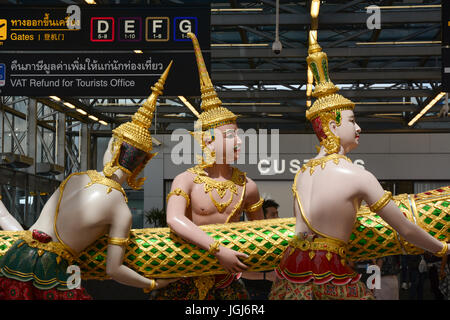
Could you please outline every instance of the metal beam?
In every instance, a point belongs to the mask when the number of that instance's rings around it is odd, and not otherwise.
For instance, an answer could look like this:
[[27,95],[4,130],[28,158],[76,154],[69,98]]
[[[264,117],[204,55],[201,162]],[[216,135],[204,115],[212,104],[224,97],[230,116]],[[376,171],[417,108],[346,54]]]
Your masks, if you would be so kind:
[[[239,29],[244,30],[257,35],[272,42],[273,41],[275,41],[275,35],[274,35],[270,33],[260,31],[254,28],[251,28],[247,26],[238,26]],[[291,44],[287,41],[280,37],[281,42],[284,48],[288,47],[289,48],[293,48],[298,47]]]
[[[378,57],[415,57],[422,56],[426,57],[435,56],[441,56],[441,45],[407,46],[397,46],[379,45],[375,46],[358,47],[330,47],[325,49],[329,59],[336,58],[367,57],[373,58]],[[274,54],[270,47],[266,48],[215,48],[211,50],[211,57],[214,63],[214,59],[235,58],[247,58],[251,57],[258,58],[299,58],[306,59],[307,55],[307,48],[283,48],[280,54]]]
[[[341,89],[338,93],[348,98],[401,98],[406,97],[429,96],[432,92],[432,90],[418,89],[414,90],[404,89],[370,89],[366,90],[362,89]],[[266,90],[264,91],[219,91],[218,94],[221,99],[268,99],[272,100],[287,99],[299,99],[306,98],[306,94],[305,90]],[[165,107],[158,110],[164,111]]]
[[[430,10],[414,10],[398,12],[389,12],[387,11],[382,13],[382,26],[396,24],[441,23],[441,9],[432,9]],[[211,26],[230,26],[243,25],[252,26],[273,25],[276,18],[275,14],[260,14],[256,15],[236,14],[229,14],[225,15],[211,15]],[[319,21],[319,29],[326,29],[330,25],[350,25],[361,24],[366,25],[367,20],[370,15],[365,12],[356,12],[354,13],[339,13],[320,16]],[[301,14],[280,14],[279,20],[281,26],[291,26],[300,29],[310,26],[310,17],[309,13]]]
[[[69,97],[61,97],[61,99],[70,103],[85,110],[88,114],[96,116],[96,117],[109,123],[116,123],[115,119],[105,115],[101,114],[95,113],[90,106],[84,103],[78,99]],[[86,115],[85,117],[81,117],[81,121],[85,123],[92,123],[96,121],[90,120]],[[76,111],[72,111],[73,113],[77,113]]]
[[[225,106],[231,111],[237,114],[249,114],[272,113],[299,113],[303,114],[305,111],[305,107],[303,106],[288,104],[277,106],[258,105],[252,106],[228,106],[224,103]],[[411,112],[415,111],[417,109],[417,105],[413,104],[386,104],[360,105],[356,102],[355,113],[388,113]],[[132,114],[136,112],[138,107],[125,107],[115,106],[113,107],[99,107],[99,111],[116,113],[121,114]],[[172,114],[189,113],[185,108],[177,107],[165,107],[163,112],[159,111],[158,123],[161,118],[170,119],[174,118],[177,119],[183,119],[183,117],[178,118],[176,117],[168,117],[165,115]],[[194,121],[194,118],[190,119]]]
[[[58,112],[56,122],[56,164],[62,167],[65,167],[66,163],[66,155],[65,151],[66,139],[66,133],[65,135],[66,127],[66,117],[64,113]],[[55,177],[58,178],[56,179],[63,180],[64,179],[64,175],[63,173]]]
[[345,42],[358,37],[362,35],[373,31],[369,29],[365,30],[361,30],[353,33],[341,39],[340,39],[328,44],[327,44],[326,48],[324,45],[324,50],[326,51],[328,46],[329,47],[331,48],[340,44],[341,43]]
[[38,135],[37,126],[37,100],[29,98],[28,102],[27,115],[27,141],[26,139],[27,145],[27,156],[33,158],[33,165],[27,168],[27,172],[31,174],[36,174],[37,152],[37,133]]
[[[333,73],[332,80],[336,83],[343,83],[348,81],[353,82],[356,80],[365,81],[376,81],[374,80],[389,81],[406,80],[411,81],[415,80],[426,81],[441,81],[441,69],[430,69],[432,68],[419,70],[410,69],[394,71],[386,71],[382,70],[346,72]],[[212,74],[212,81],[217,84],[226,82],[227,83],[240,83],[250,81],[254,82],[261,81],[274,84],[290,82],[301,83],[306,83],[306,72],[291,73],[283,72],[274,73],[272,72],[262,72],[254,71],[246,72],[234,70],[230,71],[217,71]]]
[[352,0],[354,1],[350,1],[345,4],[337,6],[325,6],[324,8],[324,12],[322,13],[327,14],[336,13],[344,10],[348,8],[364,1],[365,0]]
[[82,123],[81,125],[79,141],[79,155],[80,167],[81,171],[85,171],[89,169],[90,163],[89,165],[90,153],[90,132],[87,124],[86,123]]
[[[292,13],[297,13],[306,12],[303,7],[296,6],[300,10],[298,10],[286,5],[280,4],[279,6],[280,10],[281,10]],[[276,6],[276,2],[275,1],[267,0],[259,0],[263,3],[270,6],[274,7]]]

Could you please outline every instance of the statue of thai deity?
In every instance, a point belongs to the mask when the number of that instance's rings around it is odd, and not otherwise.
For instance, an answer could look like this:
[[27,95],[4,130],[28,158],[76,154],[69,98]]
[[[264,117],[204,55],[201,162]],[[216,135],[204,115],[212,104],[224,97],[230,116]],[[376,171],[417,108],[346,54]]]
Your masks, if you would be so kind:
[[348,263],[346,250],[354,229],[358,211],[363,201],[367,204],[371,212],[375,213],[395,230],[406,241],[441,257],[448,254],[447,242],[436,239],[408,219],[393,201],[391,192],[384,190],[374,175],[360,166],[352,163],[346,154],[358,146],[361,129],[356,122],[353,111],[355,104],[337,93],[338,89],[331,81],[329,76],[327,55],[322,50],[317,41],[317,31],[312,30],[309,34],[309,46],[307,62],[315,80],[315,88],[312,95],[318,99],[306,110],[306,118],[310,121],[321,146],[317,156],[304,165],[296,174],[292,189],[294,197],[294,210],[296,219],[295,234],[275,271],[279,277],[275,282],[270,294],[270,299],[308,300],[321,299],[373,299],[373,295],[360,280],[360,275],[351,268]]
[[216,93],[208,74],[197,38],[194,34],[188,33],[193,42],[199,72],[202,104],[202,113],[192,110],[198,118],[195,124],[195,130],[192,134],[201,147],[205,158],[199,155],[199,164],[178,175],[174,180],[167,198],[167,223],[172,231],[187,241],[207,250],[212,255],[216,257],[222,266],[228,273],[224,275],[194,277],[181,279],[158,292],[156,299],[240,299],[247,298],[247,293],[241,281],[237,281],[241,273],[248,267],[238,259],[246,259],[247,255],[225,247],[198,227],[202,225],[221,224],[239,221],[242,211],[246,213],[249,220],[262,219],[263,215],[261,208],[263,201],[260,197],[256,184],[241,171],[231,165],[238,157],[240,149],[241,141],[237,134],[236,115],[223,106]]
[[102,236],[107,236],[106,272],[109,277],[123,284],[141,288],[146,292],[163,287],[172,281],[167,279],[158,280],[146,278],[123,264],[124,251],[129,240],[129,234],[132,222],[132,215],[127,203],[127,197],[122,185],[126,181],[131,188],[138,189],[143,183],[143,178],[137,179],[138,175],[153,156],[151,135],[149,131],[158,96],[162,94],[163,87],[170,69],[170,64],[152,90],[152,94],[132,117],[132,121],[122,124],[113,130],[113,138],[104,157],[111,160],[104,165],[103,173],[92,170],[74,173],[65,179],[46,203],[38,219],[27,231],[23,231],[20,238],[14,243],[4,255],[0,263],[0,299],[29,299],[86,300],[91,298],[84,288],[69,281],[71,263],[82,251]]

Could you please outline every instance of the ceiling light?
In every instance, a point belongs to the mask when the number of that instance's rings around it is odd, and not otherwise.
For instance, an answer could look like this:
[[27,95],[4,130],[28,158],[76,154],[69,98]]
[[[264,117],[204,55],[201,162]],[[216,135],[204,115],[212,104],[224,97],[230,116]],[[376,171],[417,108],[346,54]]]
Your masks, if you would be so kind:
[[[124,104],[126,103],[102,103],[100,104],[95,104],[94,107],[103,107],[114,106],[131,107],[135,107],[140,105],[140,103]],[[163,103],[157,102],[157,105],[160,106],[176,106],[173,104],[167,103]]]
[[356,45],[403,45],[422,44],[440,44],[443,42],[439,41],[393,41],[389,42],[357,42]]
[[313,0],[311,4],[311,12],[310,10],[311,17],[316,18],[318,17],[320,6],[320,0]]
[[99,120],[99,123],[106,126],[107,124],[108,126],[108,123],[102,120]]
[[92,115],[89,115],[89,118],[95,121],[96,121],[100,120],[96,117]]
[[87,113],[85,110],[77,108],[76,111],[81,114],[84,115],[88,114]]
[[360,105],[384,105],[388,104],[393,105],[400,105],[413,104],[413,102],[409,101],[397,101],[399,102],[393,101],[389,101],[383,102],[377,101],[379,102],[355,102],[355,104]]
[[223,8],[221,9],[211,9],[211,12],[246,12],[250,11],[255,12],[259,12],[263,11],[263,8]]
[[247,106],[264,105],[281,105],[281,103],[279,102],[239,102],[241,103],[238,102],[234,103],[224,103],[225,105],[232,106]]
[[[429,8],[439,8],[441,7],[440,3],[439,5],[415,5],[397,6],[378,6],[379,9],[410,9]],[[372,8],[370,7],[365,7],[366,10]]]
[[276,117],[281,117],[284,115],[282,114],[274,114],[271,113],[267,114],[267,116]]
[[417,121],[432,107],[447,93],[445,92],[440,92],[440,93],[436,95],[436,97],[427,104],[408,124],[408,126],[411,126]]
[[382,116],[380,117],[385,116],[403,116],[403,114],[401,113],[379,113],[377,114],[372,115],[375,116]]
[[84,1],[88,4],[96,4],[95,0],[86,0]]
[[72,104],[68,102],[64,102],[63,104],[68,107],[72,109],[73,109],[77,108]]
[[199,114],[192,104],[183,96],[178,96],[178,97],[191,111],[198,119],[200,115]]
[[138,54],[142,54],[144,52],[141,50],[137,49],[133,51],[135,52],[134,53]]
[[61,99],[59,97],[55,96],[49,96],[50,98],[56,101],[61,101]]
[[238,44],[212,44],[209,46],[214,47],[266,47],[270,45],[267,43],[251,43],[247,44],[245,43],[240,43]]
[[168,117],[174,117],[178,118],[185,117],[182,115],[186,115],[184,113],[174,114],[176,113],[173,113],[169,114],[165,114],[161,116]]

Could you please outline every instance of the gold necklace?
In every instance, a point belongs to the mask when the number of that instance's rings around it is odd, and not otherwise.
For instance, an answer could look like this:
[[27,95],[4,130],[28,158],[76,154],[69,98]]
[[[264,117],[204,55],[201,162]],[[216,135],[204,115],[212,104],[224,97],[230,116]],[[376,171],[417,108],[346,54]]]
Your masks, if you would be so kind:
[[102,175],[98,172],[94,170],[89,170],[88,169],[87,174],[91,180],[85,187],[86,188],[94,184],[100,184],[104,185],[108,187],[107,192],[108,193],[109,193],[114,189],[115,189],[122,193],[124,197],[126,202],[128,202],[128,200],[125,192],[121,184],[114,180],[110,178],[106,177]]
[[335,153],[321,158],[309,160],[306,164],[302,166],[301,171],[304,172],[309,166],[310,170],[310,175],[312,175],[315,170],[315,166],[320,166],[322,170],[323,169],[324,169],[327,162],[329,161],[333,161],[336,165],[338,164],[340,159],[348,160],[351,164],[352,162],[349,158],[344,155],[343,155]]
[[[199,166],[194,167],[187,170],[196,175],[194,179],[194,183],[203,184],[205,193],[209,193],[210,198],[219,212],[223,213],[228,206],[232,203],[233,198],[233,194],[237,194],[237,186],[243,186],[245,183],[245,179],[242,178],[242,174],[237,168],[232,168],[233,170],[231,180],[219,181],[213,179],[208,176],[206,172]],[[227,190],[230,190],[230,198],[226,202],[220,203],[215,200],[212,194],[212,190],[216,190],[216,191],[222,200],[225,195]]]

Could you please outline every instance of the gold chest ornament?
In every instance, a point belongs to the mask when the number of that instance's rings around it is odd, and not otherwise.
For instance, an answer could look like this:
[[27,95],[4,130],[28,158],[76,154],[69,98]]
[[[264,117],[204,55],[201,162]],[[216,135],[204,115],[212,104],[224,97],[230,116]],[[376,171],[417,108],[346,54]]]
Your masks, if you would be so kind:
[[[211,200],[219,212],[223,213],[228,206],[232,203],[234,196],[238,194],[237,186],[245,186],[245,179],[240,171],[236,168],[232,168],[233,170],[231,180],[219,181],[213,179],[208,176],[206,172],[199,165],[194,167],[187,170],[196,175],[194,179],[194,183],[199,184],[203,184],[204,188],[204,192],[209,194]],[[212,194],[212,192],[214,189],[222,200],[229,189],[230,191],[230,198],[226,201],[221,203],[215,200]]]

